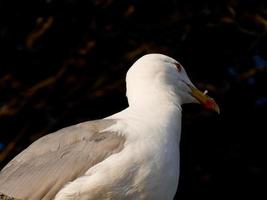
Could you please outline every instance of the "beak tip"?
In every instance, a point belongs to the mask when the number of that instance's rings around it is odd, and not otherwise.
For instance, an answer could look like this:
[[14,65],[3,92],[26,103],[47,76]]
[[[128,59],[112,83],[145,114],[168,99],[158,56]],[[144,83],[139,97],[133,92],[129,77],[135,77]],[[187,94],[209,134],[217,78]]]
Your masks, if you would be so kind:
[[218,114],[220,114],[220,109],[218,105],[216,104],[215,103],[214,111]]
[[204,107],[210,110],[212,110],[216,112],[218,114],[220,114],[220,109],[218,105],[215,101],[215,100],[211,98],[207,100],[205,101],[207,102],[203,103]]
[[206,96],[206,92],[203,93],[196,88],[194,87],[190,87],[191,89],[191,95],[201,104],[207,109],[215,111],[218,114],[220,114],[220,109],[218,105],[215,100],[207,95]]

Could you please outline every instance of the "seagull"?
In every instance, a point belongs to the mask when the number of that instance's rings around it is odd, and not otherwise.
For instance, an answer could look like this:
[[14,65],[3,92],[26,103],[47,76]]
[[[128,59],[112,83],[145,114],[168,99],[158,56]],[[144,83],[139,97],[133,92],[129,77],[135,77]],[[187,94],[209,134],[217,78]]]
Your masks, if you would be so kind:
[[177,189],[179,177],[179,145],[181,133],[181,126],[182,104],[191,103],[198,103],[209,109],[219,113],[219,107],[214,99],[197,89],[188,77],[186,72],[182,65],[173,58],[160,54],[147,54],[137,60],[129,69],[126,76],[127,95],[129,107],[115,114],[102,119],[80,123],[57,131],[40,138],[19,154],[0,171],[0,199],[41,200],[108,200],[112,199],[121,200],[173,200]]

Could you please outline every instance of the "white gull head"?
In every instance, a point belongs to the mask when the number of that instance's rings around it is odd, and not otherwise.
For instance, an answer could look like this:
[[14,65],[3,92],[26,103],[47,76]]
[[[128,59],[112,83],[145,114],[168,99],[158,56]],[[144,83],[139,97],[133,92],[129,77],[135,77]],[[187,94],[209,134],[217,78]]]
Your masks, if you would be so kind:
[[193,84],[188,77],[186,72],[180,63],[174,59],[165,55],[161,54],[149,54],[142,57],[135,62],[129,70],[127,74],[126,80],[127,86],[127,94],[128,100],[130,107],[141,107],[150,105],[173,104],[179,107],[183,104],[188,103],[199,103],[203,104],[207,108],[219,112],[219,108],[215,101],[204,93],[200,92]]

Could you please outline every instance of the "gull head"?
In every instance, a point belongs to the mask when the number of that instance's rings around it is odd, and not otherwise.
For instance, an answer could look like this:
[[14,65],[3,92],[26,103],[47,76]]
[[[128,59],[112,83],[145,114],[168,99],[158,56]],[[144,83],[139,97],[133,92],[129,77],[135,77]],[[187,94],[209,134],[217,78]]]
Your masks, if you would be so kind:
[[205,108],[216,111],[219,114],[219,107],[215,101],[210,97],[196,88],[189,78],[184,68],[179,62],[172,58],[168,56],[161,54],[147,54],[136,61],[127,72],[126,80],[128,101],[130,107],[137,106],[146,106],[153,105],[158,106],[166,104],[173,104],[179,107],[183,104],[190,103],[198,103],[202,104]]

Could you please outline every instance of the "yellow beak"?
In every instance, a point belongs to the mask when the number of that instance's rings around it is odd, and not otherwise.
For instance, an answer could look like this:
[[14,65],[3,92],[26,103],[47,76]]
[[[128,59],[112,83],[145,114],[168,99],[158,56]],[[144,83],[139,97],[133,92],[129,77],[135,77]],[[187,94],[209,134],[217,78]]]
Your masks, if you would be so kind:
[[197,89],[197,88],[190,86],[191,91],[191,95],[195,98],[206,108],[210,110],[212,110],[219,114],[220,113],[220,109],[218,105],[213,98],[210,97]]

